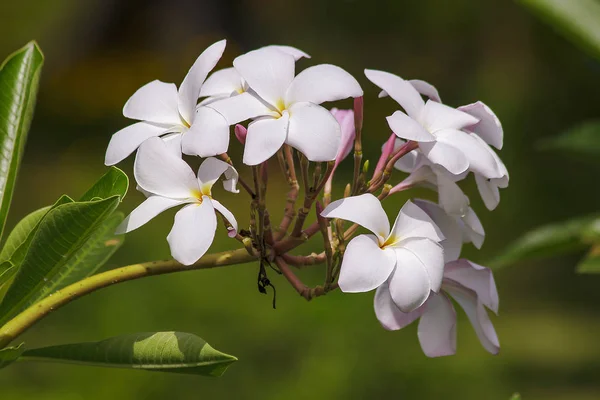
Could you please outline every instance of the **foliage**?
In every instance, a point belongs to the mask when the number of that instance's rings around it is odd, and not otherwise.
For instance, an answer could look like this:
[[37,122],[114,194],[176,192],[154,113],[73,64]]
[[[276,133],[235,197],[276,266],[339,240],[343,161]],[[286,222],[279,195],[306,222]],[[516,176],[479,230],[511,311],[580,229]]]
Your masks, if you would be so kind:
[[25,351],[22,360],[49,361],[72,363],[84,365],[139,369],[144,370],[212,376],[221,376],[232,362],[236,362],[236,358],[216,350],[202,339],[192,334],[179,332],[151,332],[131,334],[110,338],[99,342],[70,344],[29,350]]

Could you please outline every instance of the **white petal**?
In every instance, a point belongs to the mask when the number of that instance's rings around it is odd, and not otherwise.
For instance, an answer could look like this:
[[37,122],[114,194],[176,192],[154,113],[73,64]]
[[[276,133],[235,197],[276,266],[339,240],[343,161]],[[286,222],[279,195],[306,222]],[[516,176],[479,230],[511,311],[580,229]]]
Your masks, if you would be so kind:
[[232,68],[226,68],[215,72],[208,77],[201,88],[199,97],[218,96],[229,96],[236,92],[241,93],[243,90],[242,78],[235,68],[231,67]]
[[424,353],[429,357],[436,357],[452,355],[456,353],[456,313],[450,301],[444,293],[431,295],[424,307],[424,312],[419,322],[418,331],[419,340]]
[[177,89],[175,84],[162,82],[157,79],[143,86],[134,93],[126,103],[123,109],[123,115],[128,118],[157,123],[171,125],[181,124],[177,103]]
[[294,78],[295,68],[295,59],[290,55],[273,48],[264,48],[252,51],[237,57],[233,63],[235,68],[257,94],[272,105],[277,106],[283,102],[287,90]]
[[463,240],[463,236],[461,227],[456,218],[449,216],[441,207],[434,203],[424,200],[417,199],[413,201],[417,206],[425,211],[438,227],[444,236],[446,238],[440,242],[444,250],[444,260],[446,263],[458,259],[461,251]]
[[425,268],[429,276],[431,288],[430,289],[435,292],[438,292],[441,286],[444,272],[444,258],[443,247],[434,241],[424,238],[413,238],[402,241],[398,246],[413,253],[421,262]]
[[444,288],[457,302],[465,311],[480,341],[485,349],[492,354],[498,354],[499,350],[499,342],[496,332],[482,303],[477,301],[477,296],[473,291],[456,284],[449,285],[445,284]]
[[204,160],[200,166],[198,172],[198,179],[200,186],[207,189],[207,194],[210,193],[210,190],[214,184],[223,174],[225,175],[224,188],[228,191],[235,193],[239,192],[236,187],[237,181],[239,177],[237,170],[228,163],[213,157],[211,157]]
[[323,211],[321,215],[327,218],[338,218],[356,223],[366,228],[378,236],[381,242],[388,236],[390,230],[389,221],[386,214],[381,205],[380,201],[373,194],[364,194],[362,195],[349,197],[337,200],[328,205]]
[[425,103],[416,89],[408,82],[396,75],[382,71],[365,69],[365,74],[368,79],[387,93],[393,99],[401,105],[409,116],[413,118],[418,118]]
[[235,237],[238,231],[238,224],[236,219],[232,212],[230,211],[223,205],[215,199],[211,199],[212,204],[215,210],[222,214],[225,219],[230,223],[232,228],[228,232],[228,237]]
[[482,141],[477,140],[474,135],[461,131],[453,129],[444,129],[436,133],[438,142],[442,142],[458,149],[465,155],[469,163],[469,169],[476,174],[480,174],[488,178],[498,178],[502,177],[502,173],[499,168],[492,151],[490,147]]
[[173,258],[182,264],[186,265],[190,265],[194,263],[204,255],[213,242],[217,225],[216,215],[210,198],[204,196],[201,204],[196,203],[188,205],[177,212],[175,216],[174,224],[167,238]]
[[290,116],[288,136],[286,142],[293,147],[297,149],[302,153],[311,161],[330,161],[335,159],[341,142],[341,129],[339,124],[333,115],[326,109],[318,105],[308,102],[294,103],[289,109]]
[[229,125],[226,119],[218,112],[212,108],[208,107],[201,107],[197,109],[194,122],[189,129],[183,136],[182,143],[182,148],[184,153],[190,155],[196,155],[202,157],[209,157],[225,153],[228,149],[230,137]]
[[179,89],[178,96],[178,105],[180,114],[190,125],[192,124],[197,102],[199,97],[201,88],[208,74],[215,66],[223,54],[226,44],[226,40],[221,40],[208,47],[197,59],[184,79]]
[[442,166],[454,175],[458,175],[466,171],[469,167],[469,163],[462,151],[457,148],[437,140],[436,142],[422,142],[418,145],[427,159],[431,162]]
[[[428,163],[425,157],[418,150],[414,150],[399,159],[394,165],[395,168],[403,172],[410,173],[414,171],[424,163]],[[400,149],[400,147],[404,145],[406,141],[396,137],[394,144],[394,152]]]
[[479,265],[465,259],[461,259],[451,263],[448,263],[445,267],[444,277],[452,280],[474,291],[477,295],[482,304],[491,309],[494,313],[498,313],[499,299],[493,273],[490,269]]
[[479,219],[472,208],[469,207],[465,215],[463,216],[462,221],[464,226],[465,236],[465,242],[472,242],[476,248],[480,249],[484,241],[485,237],[485,232],[483,227]]
[[244,93],[223,99],[210,103],[209,107],[216,110],[225,117],[229,125],[232,125],[244,121],[248,119],[266,115],[275,115],[272,110],[265,105],[262,101],[249,92],[244,92]]
[[176,199],[188,199],[194,197],[199,188],[197,180],[193,172],[187,163],[173,153],[161,139],[157,138],[150,138],[143,143],[137,153],[134,165],[134,176],[139,186],[146,191],[165,197]]
[[431,142],[435,140],[435,136],[430,133],[421,125],[416,121],[401,111],[397,111],[386,118],[390,129],[400,138],[422,142]]
[[429,275],[421,260],[411,251],[401,248],[394,248],[397,257],[396,268],[392,275],[389,284],[390,294],[395,304],[405,313],[411,312],[421,306],[428,299],[431,289],[431,283]]
[[489,144],[499,149],[502,149],[503,143],[503,129],[499,120],[493,111],[486,105],[483,102],[479,101],[478,102],[459,107],[458,109],[471,115],[479,119],[479,123],[469,127],[468,130],[476,133]]
[[373,235],[359,235],[351,240],[348,244],[343,258],[338,281],[340,288],[343,292],[350,293],[365,292],[370,291],[380,286],[388,279],[394,268],[396,262],[394,252],[382,250],[379,246],[377,238]]
[[287,112],[284,112],[282,117],[277,119],[269,118],[253,121],[248,127],[244,151],[243,160],[244,164],[249,165],[256,165],[263,162],[275,154],[281,148],[287,137],[289,121],[289,116]]
[[140,145],[142,143],[149,138],[161,135],[167,131],[167,128],[163,126],[159,126],[143,122],[139,122],[124,128],[117,132],[112,136],[107,149],[105,157],[105,165],[109,166],[116,164],[124,159],[136,150]]
[[473,125],[479,121],[478,119],[466,113],[435,101],[428,100],[421,112],[420,120],[424,126],[428,129],[428,131],[433,133],[443,129],[461,129],[467,126]]
[[490,210],[494,210],[498,205],[500,200],[500,196],[498,187],[494,184],[493,180],[488,179],[476,173],[475,178],[478,190],[483,200],[486,207]]
[[162,212],[168,209],[185,203],[185,201],[166,198],[159,196],[151,195],[128,215],[122,223],[117,228],[115,234],[121,234],[133,231],[143,225]]
[[176,156],[180,158],[182,157],[182,140],[183,134],[179,133],[170,133],[161,137],[161,138],[166,145],[169,150]]
[[436,175],[439,198],[439,202],[443,209],[451,215],[458,216],[464,216],[469,206],[469,200],[457,183],[453,181],[453,176],[444,169],[437,167],[433,169]]
[[425,305],[409,313],[402,312],[396,305],[391,297],[389,290],[389,284],[386,282],[377,288],[374,300],[374,306],[376,317],[385,329],[390,330],[396,330],[404,328],[420,317],[425,310],[426,303]]
[[428,238],[436,242],[441,242],[444,238],[442,233],[425,211],[410,201],[407,201],[399,212],[387,242],[398,242],[413,237]]
[[286,104],[291,104],[299,102],[311,102],[317,104],[329,101],[335,101],[351,97],[355,98],[363,95],[363,91],[354,77],[340,67],[328,64],[322,64],[307,68],[298,74],[294,79],[288,89],[285,98]]
[[297,61],[303,57],[309,59],[311,58],[311,56],[301,50],[298,49],[291,46],[281,45],[269,45],[262,48],[270,48],[278,50],[290,55],[294,57],[295,61]]
[[434,101],[441,103],[441,99],[438,91],[434,86],[429,83],[425,81],[416,79],[413,79],[408,81],[420,94],[425,96]]

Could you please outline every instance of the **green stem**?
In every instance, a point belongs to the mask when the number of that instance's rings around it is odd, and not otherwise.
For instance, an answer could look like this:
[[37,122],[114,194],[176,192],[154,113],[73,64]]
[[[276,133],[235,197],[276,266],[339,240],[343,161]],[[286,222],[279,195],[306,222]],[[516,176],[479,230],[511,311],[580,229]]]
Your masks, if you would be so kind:
[[123,282],[137,279],[149,276],[165,274],[182,271],[213,268],[230,265],[246,263],[257,259],[249,254],[245,248],[229,251],[206,255],[192,265],[186,266],[173,260],[139,263],[107,271],[87,278],[61,289],[25,310],[4,325],[0,330],[0,349],[6,347],[9,343],[51,312],[65,305],[78,298],[97,290]]

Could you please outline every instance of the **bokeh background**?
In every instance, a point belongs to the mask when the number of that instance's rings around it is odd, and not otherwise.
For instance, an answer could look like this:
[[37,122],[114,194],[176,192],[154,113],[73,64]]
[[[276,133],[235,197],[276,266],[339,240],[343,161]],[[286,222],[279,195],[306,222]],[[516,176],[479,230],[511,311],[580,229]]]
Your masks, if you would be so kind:
[[[367,157],[376,162],[379,147],[389,134],[384,118],[396,108],[390,100],[377,100],[377,89],[361,74],[364,67],[387,70],[408,78],[422,78],[435,84],[446,103],[456,106],[481,99],[493,108],[505,126],[505,147],[500,153],[511,174],[511,187],[502,191],[500,207],[492,213],[486,210],[470,179],[465,188],[486,229],[486,242],[481,252],[467,246],[463,254],[484,265],[520,234],[542,223],[597,211],[599,164],[557,152],[539,151],[539,139],[556,135],[581,121],[600,117],[600,65],[513,2],[502,0],[359,1],[355,0],[22,0],[0,2],[0,53],[3,57],[31,39],[38,40],[46,56],[38,102],[8,227],[32,210],[50,204],[63,192],[77,197],[104,171],[103,154],[111,134],[130,123],[121,114],[122,105],[137,88],[154,78],[179,84],[194,60],[205,47],[225,36],[229,44],[219,67],[227,67],[238,54],[271,43],[292,45],[307,51],[314,58],[297,63],[298,70],[319,63],[338,64],[356,76],[366,91],[366,117],[364,138]],[[261,296],[256,287],[257,266],[249,265],[156,277],[110,287],[73,303],[42,321],[24,337],[29,347],[98,339],[129,332],[171,330],[195,332],[219,349],[240,358],[221,379],[64,365],[18,363],[0,372],[1,399],[307,399],[355,399],[393,397],[399,399],[505,399],[518,390],[525,399],[563,400],[600,398],[599,277],[575,275],[574,266],[581,254],[538,262],[523,263],[496,271],[501,303],[500,316],[493,318],[503,348],[497,357],[485,353],[463,313],[459,313],[457,356],[428,360],[417,345],[416,325],[394,333],[381,329],[372,310],[373,294],[345,295],[337,291],[307,304],[282,278],[270,274],[277,288],[277,310],[271,308],[271,294]],[[126,243],[105,268],[170,256],[165,238],[174,218],[171,211],[127,237]],[[274,168],[269,202],[276,217],[281,214],[285,185]],[[235,213],[246,224],[248,201],[243,193],[222,199]],[[142,200],[142,195],[132,190],[121,209],[128,212]],[[224,250],[238,245],[222,233],[211,250]],[[349,161],[338,175],[338,193],[351,175]],[[323,270],[301,272],[308,283],[320,283]],[[395,214],[405,199],[400,196],[387,201],[386,208]],[[242,147],[232,139],[231,155],[240,156]],[[435,198],[429,191],[416,191],[415,196]],[[133,161],[129,159],[121,166],[130,174]],[[351,107],[349,100],[336,105]]]

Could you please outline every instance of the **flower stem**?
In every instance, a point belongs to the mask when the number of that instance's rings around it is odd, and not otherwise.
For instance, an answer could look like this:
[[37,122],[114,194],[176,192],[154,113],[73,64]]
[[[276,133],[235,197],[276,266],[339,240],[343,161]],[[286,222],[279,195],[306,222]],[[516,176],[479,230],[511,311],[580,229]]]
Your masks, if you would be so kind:
[[0,328],[0,348],[3,348],[37,322],[50,313],[80,297],[105,287],[128,281],[155,275],[159,275],[183,271],[213,268],[230,265],[247,263],[256,260],[256,257],[249,254],[246,249],[238,249],[224,252],[206,255],[194,264],[187,266],[181,264],[174,260],[158,261],[135,264],[107,271],[84,279],[55,292],[50,296],[33,305],[19,314]]

